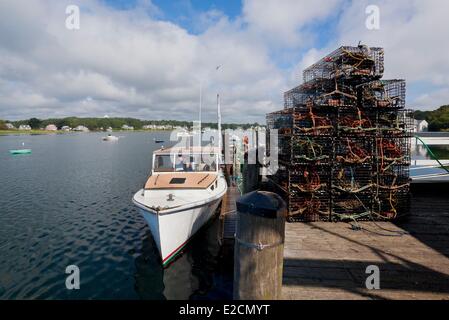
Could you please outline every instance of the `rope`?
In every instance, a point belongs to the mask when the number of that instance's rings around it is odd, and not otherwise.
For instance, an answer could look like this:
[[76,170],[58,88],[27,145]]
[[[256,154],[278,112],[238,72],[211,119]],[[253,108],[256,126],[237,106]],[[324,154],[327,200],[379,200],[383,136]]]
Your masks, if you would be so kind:
[[441,163],[437,157],[435,155],[430,148],[420,137],[416,135],[415,138],[421,142],[429,153],[432,158],[437,161],[437,162],[440,166],[443,169],[447,172],[449,173],[449,169]]
[[243,246],[248,248],[255,249],[258,251],[262,251],[266,249],[273,248],[284,244],[283,240],[277,242],[272,244],[263,244],[260,242],[257,244],[246,242],[236,237],[237,242]]

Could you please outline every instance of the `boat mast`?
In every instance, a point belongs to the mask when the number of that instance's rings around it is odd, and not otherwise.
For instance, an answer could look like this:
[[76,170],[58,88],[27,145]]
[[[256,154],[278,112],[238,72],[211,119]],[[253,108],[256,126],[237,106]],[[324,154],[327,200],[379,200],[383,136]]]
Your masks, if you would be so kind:
[[202,139],[202,83],[200,83],[200,89],[199,106],[199,147],[201,147]]
[[222,160],[222,143],[221,124],[221,115],[220,100],[220,96],[217,92],[217,106],[218,124],[218,144],[219,160],[219,164],[221,164]]

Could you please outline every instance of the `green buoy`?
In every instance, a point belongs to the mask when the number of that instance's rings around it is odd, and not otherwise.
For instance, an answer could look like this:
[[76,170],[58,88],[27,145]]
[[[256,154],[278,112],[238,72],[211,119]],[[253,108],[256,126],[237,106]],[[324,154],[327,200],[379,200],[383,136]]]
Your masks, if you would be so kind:
[[17,150],[9,150],[10,154],[15,155],[31,154],[32,152],[32,150],[30,149],[21,149]]

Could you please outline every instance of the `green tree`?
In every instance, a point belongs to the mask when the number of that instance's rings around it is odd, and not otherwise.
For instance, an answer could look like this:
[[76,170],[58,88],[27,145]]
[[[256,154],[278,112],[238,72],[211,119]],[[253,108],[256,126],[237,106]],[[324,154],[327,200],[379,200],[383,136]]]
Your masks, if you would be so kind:
[[6,126],[6,122],[4,120],[0,120],[0,130],[6,130],[7,129]]
[[35,118],[32,118],[28,120],[28,126],[29,124],[32,129],[39,129],[41,127],[42,123],[43,122],[39,119]]

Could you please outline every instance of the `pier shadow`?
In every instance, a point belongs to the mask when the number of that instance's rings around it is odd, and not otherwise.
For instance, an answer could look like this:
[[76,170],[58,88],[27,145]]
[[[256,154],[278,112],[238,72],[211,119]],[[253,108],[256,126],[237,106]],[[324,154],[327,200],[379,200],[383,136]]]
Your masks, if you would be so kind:
[[[313,224],[314,228],[340,239],[345,246],[364,247],[378,258],[373,260],[364,258],[362,253],[341,260],[335,259],[320,259],[320,253],[316,253],[317,259],[284,258],[283,286],[295,286],[305,290],[313,288],[318,288],[331,291],[337,289],[343,290],[352,296],[362,297],[372,299],[385,299],[385,291],[389,298],[413,298],[417,293],[428,294],[440,293],[449,296],[449,275],[435,270],[406,258],[407,252],[400,256],[392,251],[396,249],[386,251],[370,245],[369,240],[362,242],[348,237],[340,233],[334,232]],[[380,282],[381,290],[367,290],[365,284],[367,276],[366,269],[370,265],[377,265],[380,270]],[[325,293],[317,293],[318,298],[328,298],[333,299],[333,293]],[[439,265],[439,269],[446,270],[449,266]],[[445,237],[449,238],[447,232]],[[307,297],[300,297],[306,299]]]
[[[314,288],[331,289],[340,289],[346,292],[358,295],[358,296],[371,299],[386,299],[381,293],[385,290],[402,292],[395,298],[409,298],[418,292],[421,293],[441,293],[449,296],[449,277],[444,274],[425,267],[415,263],[410,262],[406,265],[388,262],[380,263],[377,261],[347,261],[323,260],[315,260],[285,259],[284,264],[283,286],[299,286],[305,289]],[[365,273],[366,269],[370,265],[375,265],[379,267],[380,273],[380,290],[367,290],[365,284],[366,278],[370,275]],[[404,295],[404,291],[408,291],[410,296]],[[332,299],[337,297],[328,296]],[[308,296],[303,299],[309,299]]]
[[412,185],[411,194],[412,192],[411,210],[410,214],[404,219],[395,222],[395,225],[406,231],[415,238],[441,254],[449,258],[449,183],[433,183],[431,184],[424,184]]

